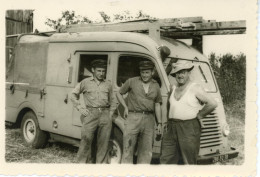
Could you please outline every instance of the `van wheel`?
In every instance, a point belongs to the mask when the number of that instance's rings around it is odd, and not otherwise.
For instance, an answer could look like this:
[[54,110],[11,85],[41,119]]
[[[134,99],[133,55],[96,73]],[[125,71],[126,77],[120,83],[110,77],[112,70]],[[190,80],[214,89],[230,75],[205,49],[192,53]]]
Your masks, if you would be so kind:
[[109,146],[109,150],[108,154],[109,156],[108,160],[110,164],[120,164],[121,162],[123,151],[123,136],[121,132],[118,128],[115,127],[113,130],[113,134],[111,140],[110,138]]
[[40,130],[38,121],[37,120],[36,115],[31,111],[28,112],[27,111],[23,117],[21,125],[21,129],[25,145],[35,148],[42,148],[46,145],[47,141],[47,135],[45,131]]

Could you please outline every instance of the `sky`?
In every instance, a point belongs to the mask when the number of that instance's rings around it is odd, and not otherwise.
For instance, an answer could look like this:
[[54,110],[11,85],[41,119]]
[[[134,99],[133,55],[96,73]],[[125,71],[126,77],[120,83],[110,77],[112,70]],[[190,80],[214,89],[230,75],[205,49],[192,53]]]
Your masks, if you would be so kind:
[[[174,0],[163,0],[159,1],[151,0],[141,0],[143,1],[133,0],[86,0],[68,1],[58,0],[54,1],[50,0],[45,0],[44,3],[39,4],[39,1],[30,1],[29,7],[35,8],[34,15],[34,27],[41,31],[48,31],[52,29],[45,25],[46,18],[55,19],[60,18],[62,10],[74,10],[77,15],[86,16],[93,20],[102,20],[98,12],[103,11],[112,17],[114,14],[123,12],[127,10],[131,12],[131,14],[135,14],[140,10],[151,16],[159,18],[167,18],[190,17],[202,16],[203,19],[210,20],[225,21],[246,20],[246,0],[189,0],[178,1]],[[243,35],[228,35],[204,36],[203,39],[204,44],[203,48],[204,53],[207,57],[211,52],[215,52],[218,55],[229,53],[236,55],[241,52],[246,54],[245,45],[246,35],[242,34]]]

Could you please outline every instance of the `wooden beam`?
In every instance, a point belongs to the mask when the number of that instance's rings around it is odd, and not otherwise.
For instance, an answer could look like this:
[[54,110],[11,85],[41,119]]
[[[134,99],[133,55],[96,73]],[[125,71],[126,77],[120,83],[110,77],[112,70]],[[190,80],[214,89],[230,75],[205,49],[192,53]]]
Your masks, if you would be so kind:
[[59,30],[61,32],[96,32],[103,31],[124,32],[137,32],[148,33],[153,39],[158,40],[160,39],[160,27],[158,22],[156,21],[149,21],[145,20],[147,21],[139,21],[124,23],[118,23],[98,24],[88,24],[74,25],[70,25],[64,28]]
[[120,23],[116,23],[98,24],[86,24],[74,25],[62,26],[60,30],[60,32],[88,32],[107,31],[136,31],[149,30],[149,21],[140,21],[142,22],[138,22]]
[[223,35],[240,34],[245,34],[246,30],[247,29],[238,29],[234,30],[214,30],[196,31],[161,31],[161,36],[172,38],[179,39],[186,39],[194,37],[192,36],[215,35]]
[[196,49],[202,53],[203,53],[203,36],[193,36],[192,41],[192,46],[196,48]]
[[[188,34],[194,32],[199,32],[198,35],[208,35],[207,32],[211,30],[209,35],[213,35],[218,34],[217,30],[225,31],[220,33],[226,34],[230,34],[226,30],[236,30],[234,31],[229,31],[232,33],[238,33],[240,34],[245,32],[246,26],[246,21],[235,21],[219,22],[215,22],[197,23],[187,22],[183,23],[179,21],[170,21],[173,19],[161,19],[163,20],[153,21],[146,20],[144,21],[136,21],[120,23],[93,24],[85,24],[75,25],[63,26],[58,30],[61,32],[84,32],[107,31],[142,31],[152,29],[154,28],[153,25],[156,26],[160,25],[161,31],[175,33],[177,34],[181,32],[184,32]],[[206,32],[200,32],[202,31],[208,31]],[[176,34],[171,34],[174,35]]]
[[240,20],[242,21],[233,21],[217,22],[201,23],[194,24],[196,25],[196,30],[209,30],[226,29],[235,29],[246,28],[246,21],[244,20]]
[[[186,32],[193,31],[214,30],[222,30],[231,29],[229,30],[238,29],[246,29],[246,21],[229,21],[227,22],[217,22],[199,23],[187,23],[179,24],[175,22],[176,23],[160,23],[161,30],[164,31],[175,32],[182,31]],[[175,27],[178,26],[178,28]]]
[[196,17],[189,17],[175,18],[169,18],[161,19],[158,21],[163,23],[167,22],[171,22],[182,21],[183,23],[188,22],[198,23],[199,22],[203,22],[203,18],[200,16]]

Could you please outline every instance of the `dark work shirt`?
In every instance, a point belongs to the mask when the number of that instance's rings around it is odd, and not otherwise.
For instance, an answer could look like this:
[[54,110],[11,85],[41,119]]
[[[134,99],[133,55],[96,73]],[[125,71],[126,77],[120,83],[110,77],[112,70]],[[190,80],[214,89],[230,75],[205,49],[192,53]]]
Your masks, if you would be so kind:
[[141,77],[135,77],[127,80],[124,84],[120,89],[119,92],[120,94],[124,94],[128,93],[126,100],[126,103],[130,111],[154,111],[155,103],[161,103],[162,99],[159,84],[154,80],[152,80],[149,86],[149,89],[147,95],[145,92],[142,83]]
[[[112,86],[110,81],[101,81],[98,85],[98,82],[92,77],[88,78],[87,78],[82,81],[76,86],[72,92],[71,97],[71,99],[75,107],[76,107],[80,104],[79,99],[80,94],[83,93],[84,102],[86,107],[107,107],[111,106],[110,109],[112,110],[116,108],[112,107],[112,103],[114,102],[114,96],[112,90]],[[115,106],[114,103],[113,106]]]

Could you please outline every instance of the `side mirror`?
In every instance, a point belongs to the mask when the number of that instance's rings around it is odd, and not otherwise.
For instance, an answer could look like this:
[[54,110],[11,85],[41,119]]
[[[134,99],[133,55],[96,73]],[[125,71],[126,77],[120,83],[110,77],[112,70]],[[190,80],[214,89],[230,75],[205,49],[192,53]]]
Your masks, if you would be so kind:
[[160,48],[160,52],[162,60],[163,61],[171,54],[171,50],[166,46],[161,46]]

